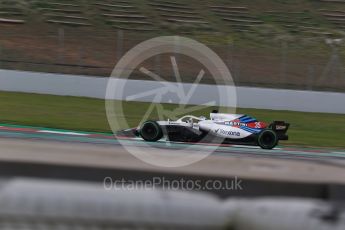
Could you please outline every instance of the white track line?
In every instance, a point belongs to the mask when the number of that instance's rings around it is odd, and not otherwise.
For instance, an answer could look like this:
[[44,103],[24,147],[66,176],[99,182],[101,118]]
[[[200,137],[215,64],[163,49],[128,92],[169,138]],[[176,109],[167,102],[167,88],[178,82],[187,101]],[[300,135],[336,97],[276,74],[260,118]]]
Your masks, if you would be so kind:
[[44,133],[59,134],[71,135],[82,136],[88,136],[89,134],[80,133],[74,132],[69,132],[59,131],[43,130],[39,130],[36,132]]

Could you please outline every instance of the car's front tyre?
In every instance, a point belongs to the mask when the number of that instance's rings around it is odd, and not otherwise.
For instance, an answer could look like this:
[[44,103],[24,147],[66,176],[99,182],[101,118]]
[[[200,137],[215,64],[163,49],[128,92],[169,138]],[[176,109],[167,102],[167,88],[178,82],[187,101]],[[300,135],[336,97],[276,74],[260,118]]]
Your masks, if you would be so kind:
[[147,121],[142,124],[139,134],[145,141],[153,142],[157,141],[163,137],[163,133],[162,129],[159,124],[155,121]]

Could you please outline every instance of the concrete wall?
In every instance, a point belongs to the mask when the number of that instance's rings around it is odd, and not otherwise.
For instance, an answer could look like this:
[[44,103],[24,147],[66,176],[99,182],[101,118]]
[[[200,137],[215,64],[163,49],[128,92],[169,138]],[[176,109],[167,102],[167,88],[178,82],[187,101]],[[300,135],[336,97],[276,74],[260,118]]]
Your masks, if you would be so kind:
[[79,181],[65,181],[17,178],[13,179],[2,180],[0,184],[1,188],[0,193],[0,228],[10,230],[34,230],[38,229],[67,230],[79,229],[84,230],[119,229],[172,229],[203,229],[207,230],[220,229],[259,230],[292,230],[296,229],[311,230],[345,230],[345,213],[342,206],[326,202],[320,200],[283,198],[240,199],[234,198],[223,201],[207,193],[182,191],[170,191],[157,188],[146,189],[125,189],[119,186],[107,190],[99,183],[87,183]]
[[[237,95],[237,106],[244,108],[255,108],[279,110],[306,111],[306,112],[345,113],[345,93],[324,92],[293,90],[276,89],[245,87],[236,87]],[[61,95],[78,96],[104,99],[109,78],[79,76],[59,74],[40,73],[8,70],[0,70],[0,91],[27,92],[44,94]],[[116,95],[115,99],[125,99],[132,95],[145,92],[162,87],[162,82],[130,80],[125,81],[121,79],[120,83],[125,85],[124,93],[120,98]],[[201,84],[196,87],[194,94],[187,103],[192,104],[202,104],[210,98],[215,98],[219,97],[218,92],[223,93],[229,88],[226,86],[205,85]],[[161,99],[160,102],[169,103],[181,103],[180,98],[172,94]],[[144,101],[154,101],[153,95],[141,98],[135,100]],[[188,91],[192,86],[192,84],[183,84],[183,88]],[[215,100],[218,105],[229,105],[220,100]],[[168,84],[176,86],[173,82]]]

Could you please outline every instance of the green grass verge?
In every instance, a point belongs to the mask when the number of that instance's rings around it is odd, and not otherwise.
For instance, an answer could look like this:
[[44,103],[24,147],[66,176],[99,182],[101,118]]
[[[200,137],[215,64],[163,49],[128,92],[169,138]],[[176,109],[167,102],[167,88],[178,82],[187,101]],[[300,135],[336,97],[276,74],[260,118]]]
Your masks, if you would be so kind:
[[[0,92],[0,123],[16,124],[76,130],[87,131],[110,132],[106,116],[104,100],[77,97],[59,96],[20,93]],[[249,114],[260,120],[270,122],[274,120],[284,120],[290,122],[291,126],[289,132],[290,139],[287,143],[292,145],[311,146],[337,147],[344,148],[345,146],[344,136],[345,130],[345,116],[341,114],[333,114],[311,113],[284,111],[263,110],[259,109],[238,109],[237,113]],[[125,114],[129,114],[126,118],[130,126],[136,126],[141,119],[145,111],[145,107],[149,107],[149,103],[139,103],[125,103],[124,108]],[[211,109],[209,107],[192,114],[195,115],[207,115]],[[176,105],[164,105],[164,109],[173,109]]]

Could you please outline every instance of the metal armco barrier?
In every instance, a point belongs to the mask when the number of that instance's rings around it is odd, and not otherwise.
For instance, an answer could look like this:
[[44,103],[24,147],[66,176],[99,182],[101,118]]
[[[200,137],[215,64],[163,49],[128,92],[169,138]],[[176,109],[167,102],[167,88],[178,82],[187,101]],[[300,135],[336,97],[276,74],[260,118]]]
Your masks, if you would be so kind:
[[[202,104],[210,98],[216,98],[218,94],[223,92],[230,87],[230,90],[236,90],[237,94],[237,107],[248,108],[300,111],[311,112],[336,113],[345,114],[345,93],[293,90],[246,87],[221,86],[198,84],[188,103],[189,104]],[[87,97],[104,99],[107,85],[109,79],[101,77],[91,77],[71,75],[42,73],[7,70],[0,70],[0,90],[5,91],[46,94],[76,96]],[[138,95],[138,94],[162,87],[162,83],[154,81],[125,80],[121,80],[125,86],[124,95],[120,98],[112,98],[115,99],[125,99],[133,95]],[[166,97],[159,101],[163,103],[181,103],[178,97]],[[154,95],[143,97],[135,100],[139,101],[154,102]],[[182,83],[183,87],[186,92],[192,88],[192,84]],[[177,83],[168,82],[168,84],[173,85]],[[220,107],[219,101],[216,101]],[[235,100],[230,98],[229,100]]]

